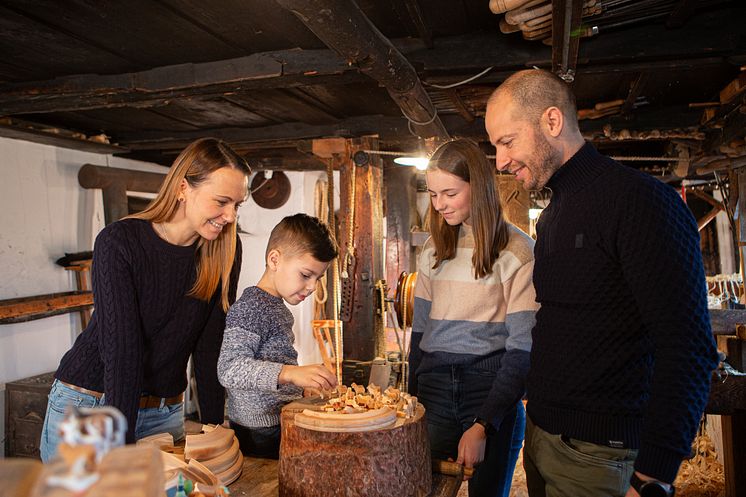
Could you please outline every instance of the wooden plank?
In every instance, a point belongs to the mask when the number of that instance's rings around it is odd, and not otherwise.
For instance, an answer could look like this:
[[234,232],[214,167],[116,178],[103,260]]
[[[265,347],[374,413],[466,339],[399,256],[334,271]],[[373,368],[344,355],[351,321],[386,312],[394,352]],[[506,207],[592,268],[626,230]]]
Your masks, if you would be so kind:
[[274,0],[252,0],[249,8],[244,0],[222,0],[218,2],[204,2],[204,0],[166,0],[162,2],[212,33],[219,33],[222,39],[234,46],[240,47],[244,53],[254,53],[277,49],[280,44],[308,48],[322,48],[323,44],[298,20],[283,9],[278,9]]
[[0,301],[0,324],[8,324],[28,321],[76,311],[87,308],[93,305],[93,292],[82,292],[75,291],[4,300]]
[[[103,73],[113,73],[131,70],[132,62],[97,46],[91,45],[64,32],[48,26],[32,17],[17,12],[4,2],[0,9],[0,50],[4,62],[21,68],[24,72],[33,74],[32,79],[45,79],[55,75],[73,74],[87,72],[93,67]],[[29,4],[30,9],[43,10],[37,5]]]
[[725,497],[742,497],[744,489],[746,489],[746,411],[742,411],[729,416],[722,416],[723,444],[724,459],[723,463],[725,476]]
[[746,310],[735,310],[713,309],[709,309],[710,316],[713,334],[718,335],[735,335],[737,326],[740,325],[746,324]]
[[242,126],[260,126],[269,124],[267,118],[225,97],[205,98],[178,99],[171,101],[167,106],[157,107],[158,112],[162,115],[203,128]]
[[746,91],[746,71],[739,73],[739,76],[732,81],[720,92],[719,96],[721,104],[729,103],[733,100],[740,94],[744,91]]
[[107,51],[142,67],[153,67],[163,65],[165,61],[180,62],[216,60],[240,56],[243,50],[222,38],[219,33],[214,33],[160,3],[147,0],[130,0],[126,2],[107,0],[92,2],[85,0],[68,0],[62,3],[51,0],[37,2],[14,2],[13,9],[23,15],[86,44]]

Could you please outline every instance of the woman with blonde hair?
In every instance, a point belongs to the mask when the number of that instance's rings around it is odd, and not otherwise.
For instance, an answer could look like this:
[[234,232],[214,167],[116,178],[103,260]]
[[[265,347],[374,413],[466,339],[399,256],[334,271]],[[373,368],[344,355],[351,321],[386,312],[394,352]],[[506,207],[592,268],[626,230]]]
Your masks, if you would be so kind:
[[41,459],[48,462],[56,453],[59,440],[58,428],[68,405],[82,407],[113,406],[122,411],[128,422],[127,443],[154,433],[169,432],[178,440],[183,437],[183,393],[187,386],[186,368],[189,357],[193,356],[201,421],[205,423],[222,423],[224,419],[224,391],[217,379],[217,361],[221,345],[226,311],[235,298],[241,259],[241,248],[236,229],[237,210],[246,197],[250,168],[246,161],[222,141],[210,137],[194,141],[176,158],[157,196],[144,211],[108,225],[97,236],[94,248],[92,278],[95,309],[89,324],[62,359],[50,393],[41,442]]
[[442,144],[432,155],[426,173],[427,186],[431,201],[428,215],[431,235],[418,259],[418,277],[416,282],[412,340],[410,390],[426,408],[431,451],[434,459],[452,459],[468,468],[478,466],[469,483],[469,496],[507,496],[523,438],[525,415],[521,401],[528,367],[532,328],[537,307],[532,281],[533,261],[533,239],[503,219],[496,183],[495,172],[480,148],[470,140],[455,140]]

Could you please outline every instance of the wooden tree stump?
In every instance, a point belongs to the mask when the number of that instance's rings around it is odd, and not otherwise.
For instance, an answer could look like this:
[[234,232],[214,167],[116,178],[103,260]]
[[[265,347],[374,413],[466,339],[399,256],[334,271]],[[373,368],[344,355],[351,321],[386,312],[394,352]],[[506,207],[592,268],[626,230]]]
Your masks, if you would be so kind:
[[279,497],[385,497],[424,497],[430,493],[432,481],[431,459],[423,406],[419,405],[413,418],[407,419],[399,418],[393,427],[373,431],[359,432],[328,432],[314,431],[296,426],[294,422],[295,414],[311,406],[301,401],[289,404],[283,408],[281,418],[282,432],[279,467]]

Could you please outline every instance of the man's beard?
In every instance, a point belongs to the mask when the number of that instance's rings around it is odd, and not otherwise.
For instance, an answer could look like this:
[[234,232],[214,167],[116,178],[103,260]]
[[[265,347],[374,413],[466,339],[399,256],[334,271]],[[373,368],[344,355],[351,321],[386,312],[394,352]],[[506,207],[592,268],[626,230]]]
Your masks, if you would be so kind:
[[541,131],[537,125],[534,130],[535,142],[535,152],[533,157],[528,161],[526,165],[531,173],[531,182],[525,185],[526,190],[539,190],[543,188],[555,172],[562,164],[562,160],[561,153],[553,148]]

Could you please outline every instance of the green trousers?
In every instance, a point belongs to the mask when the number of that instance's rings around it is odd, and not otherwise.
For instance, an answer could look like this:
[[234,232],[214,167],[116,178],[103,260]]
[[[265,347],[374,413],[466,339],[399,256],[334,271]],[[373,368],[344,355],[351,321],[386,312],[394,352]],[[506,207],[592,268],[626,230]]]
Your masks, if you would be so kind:
[[629,488],[629,481],[632,474],[634,461],[637,455],[637,449],[624,449],[608,447],[548,433],[535,425],[527,418],[525,441],[523,459],[529,493],[530,497],[623,497]]

